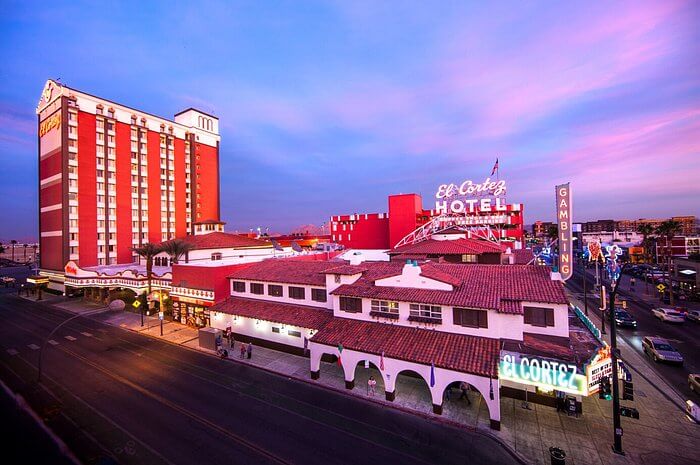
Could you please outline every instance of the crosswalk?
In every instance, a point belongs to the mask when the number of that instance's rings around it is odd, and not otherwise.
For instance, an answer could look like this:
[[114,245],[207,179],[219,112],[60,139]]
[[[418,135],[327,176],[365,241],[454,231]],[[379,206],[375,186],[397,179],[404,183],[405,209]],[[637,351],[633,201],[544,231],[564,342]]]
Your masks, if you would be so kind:
[[[16,356],[20,354],[20,349],[11,347],[4,349],[6,353],[11,356]],[[32,351],[36,351],[40,349],[40,345],[35,343],[31,343],[26,345],[27,348]],[[71,335],[67,335],[63,337],[68,341],[72,342],[77,340],[77,338]],[[47,341],[49,345],[56,346],[61,343],[53,339]],[[88,332],[81,332],[80,334],[86,337],[93,337],[93,334]]]

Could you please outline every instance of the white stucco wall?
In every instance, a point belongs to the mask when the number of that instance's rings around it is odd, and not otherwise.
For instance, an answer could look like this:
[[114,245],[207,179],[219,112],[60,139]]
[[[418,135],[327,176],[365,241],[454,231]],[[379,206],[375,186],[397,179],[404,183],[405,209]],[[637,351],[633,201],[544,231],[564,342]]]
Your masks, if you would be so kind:
[[[301,285],[277,282],[266,282],[234,279],[230,279],[229,285],[231,296],[281,303],[301,305],[311,306],[330,309],[332,304],[330,297],[332,297],[327,295],[327,302],[319,302],[312,300],[312,294],[311,289],[325,289],[319,286]],[[305,290],[305,299],[294,299],[289,297],[289,286],[294,287],[303,287]],[[279,297],[268,295],[268,284],[283,286],[283,295]],[[250,293],[250,283],[259,283],[264,285],[264,294],[260,295]],[[233,281],[241,281],[246,283],[246,292],[234,292],[233,287]]]
[[421,276],[421,267],[407,264],[403,267],[401,275],[384,278],[374,282],[376,286],[409,288],[453,291],[453,285],[445,283],[432,279]]
[[[215,328],[225,330],[229,325],[235,334],[241,334],[247,336],[287,345],[293,347],[303,348],[304,342],[304,337],[310,338],[313,330],[290,325],[287,325],[238,316],[237,319],[233,315],[217,312],[212,312],[210,325]],[[301,333],[301,337],[291,336],[286,332],[290,330],[295,330]],[[272,332],[272,327],[285,328],[279,333]]]

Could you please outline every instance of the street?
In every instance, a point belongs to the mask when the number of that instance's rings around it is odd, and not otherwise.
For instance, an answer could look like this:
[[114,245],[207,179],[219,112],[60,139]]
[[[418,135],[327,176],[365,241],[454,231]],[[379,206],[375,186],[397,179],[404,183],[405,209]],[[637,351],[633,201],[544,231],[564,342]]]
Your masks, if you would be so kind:
[[[620,286],[620,297],[627,301],[627,310],[637,321],[637,328],[618,328],[617,334],[643,355],[642,340],[644,336],[659,336],[668,340],[684,357],[684,366],[653,362],[650,358],[646,358],[649,364],[672,386],[685,398],[700,403],[700,395],[689,390],[687,378],[689,373],[700,373],[700,341],[698,337],[700,330],[700,324],[693,321],[687,321],[681,324],[663,322],[652,315],[651,308],[655,306],[670,306],[660,304],[657,298],[655,305],[645,302],[638,298],[636,294],[631,293],[629,287],[629,276],[623,276]],[[567,282],[567,286],[583,303],[583,272],[577,267],[575,277]],[[600,318],[599,300],[591,296],[595,281],[589,270],[588,279],[588,303],[589,313],[595,312]],[[638,291],[644,289],[644,281],[637,281]]]
[[453,427],[358,399],[251,367],[223,360],[84,318],[71,322],[57,332],[47,344],[43,362],[44,374],[40,385],[36,384],[38,357],[43,340],[54,327],[71,315],[57,309],[17,298],[9,289],[2,289],[0,308],[4,323],[0,332],[0,376],[12,389],[21,393],[85,464],[107,459],[127,464],[262,463],[463,463],[497,464],[518,463],[498,442],[483,434]]

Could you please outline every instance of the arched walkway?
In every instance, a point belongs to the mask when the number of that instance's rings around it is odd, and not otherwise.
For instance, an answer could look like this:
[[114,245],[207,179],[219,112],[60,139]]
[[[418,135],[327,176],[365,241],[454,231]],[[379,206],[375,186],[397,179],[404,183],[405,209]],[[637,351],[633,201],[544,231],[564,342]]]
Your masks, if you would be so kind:
[[[358,362],[355,366],[353,379],[356,388],[370,396],[377,396],[384,397],[385,385],[382,374],[378,367],[373,363],[367,360],[363,360]],[[371,376],[375,382],[374,392],[371,391],[368,381]]]
[[433,405],[435,404],[429,383],[429,379],[413,370],[406,369],[397,373],[395,377],[394,401],[410,408],[429,413],[434,411]]

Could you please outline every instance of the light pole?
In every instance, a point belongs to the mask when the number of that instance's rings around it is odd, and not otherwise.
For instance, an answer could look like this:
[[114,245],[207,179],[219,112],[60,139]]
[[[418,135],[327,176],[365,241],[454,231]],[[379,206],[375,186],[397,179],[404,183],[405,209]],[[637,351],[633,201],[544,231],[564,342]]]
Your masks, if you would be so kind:
[[109,310],[109,307],[103,307],[90,311],[74,315],[66,320],[62,322],[58,325],[48,334],[43,342],[39,353],[38,368],[38,372],[37,383],[41,382],[42,372],[42,367],[43,353],[45,349],[46,345],[55,332],[67,323],[73,320],[82,316],[87,316],[99,313],[105,311]]
[[611,280],[611,290],[609,298],[610,318],[611,361],[612,365],[612,378],[611,382],[613,394],[613,415],[614,437],[613,452],[620,455],[625,455],[622,446],[622,433],[620,411],[618,368],[619,351],[616,344],[616,328],[614,316],[614,303],[619,284],[623,272],[627,264],[623,264],[621,268],[620,273],[615,280]]

